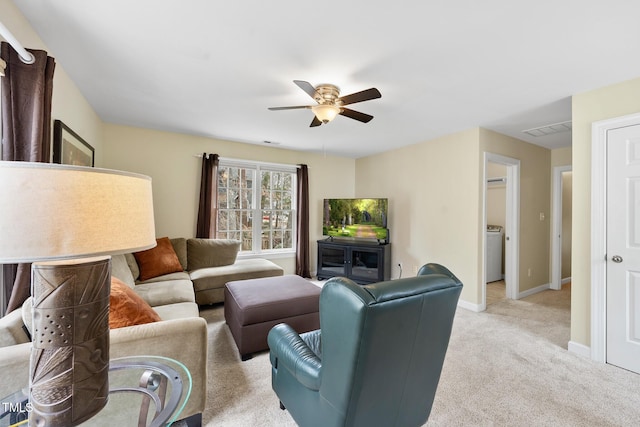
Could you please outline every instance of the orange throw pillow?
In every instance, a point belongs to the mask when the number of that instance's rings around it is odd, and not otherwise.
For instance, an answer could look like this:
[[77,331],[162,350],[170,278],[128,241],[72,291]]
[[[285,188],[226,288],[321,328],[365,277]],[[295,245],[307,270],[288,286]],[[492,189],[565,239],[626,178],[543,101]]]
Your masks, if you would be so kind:
[[154,322],[162,320],[152,307],[131,289],[127,284],[112,276],[111,282],[109,321],[109,326],[112,329]]
[[174,249],[168,237],[156,239],[158,245],[151,249],[135,253],[133,253],[139,267],[140,275],[139,280],[143,281],[166,274],[183,271],[182,266]]

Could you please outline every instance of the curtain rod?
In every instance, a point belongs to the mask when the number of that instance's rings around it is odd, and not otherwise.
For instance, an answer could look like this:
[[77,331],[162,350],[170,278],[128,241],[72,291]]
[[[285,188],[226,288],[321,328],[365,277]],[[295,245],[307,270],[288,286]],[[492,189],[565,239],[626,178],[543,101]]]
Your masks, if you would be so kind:
[[33,64],[35,61],[35,57],[23,47],[13,35],[6,27],[1,21],[0,24],[0,34],[13,48],[18,54],[22,62],[26,64]]
[[[257,164],[263,165],[280,166],[290,166],[290,165],[274,163],[257,161],[249,160],[238,159],[223,157],[219,157],[219,160],[225,161],[238,162],[251,162]],[[202,159],[203,155],[204,154],[195,154],[194,157]],[[298,168],[302,167],[300,166],[302,165],[297,164],[296,165],[292,165]],[[211,154],[207,154],[208,157]]]

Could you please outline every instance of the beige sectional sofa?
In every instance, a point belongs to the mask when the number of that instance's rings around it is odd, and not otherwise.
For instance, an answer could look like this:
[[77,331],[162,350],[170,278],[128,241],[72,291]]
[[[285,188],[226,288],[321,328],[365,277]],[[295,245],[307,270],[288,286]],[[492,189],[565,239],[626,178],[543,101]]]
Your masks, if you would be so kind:
[[[228,240],[196,239],[177,238],[170,241],[180,264],[176,271],[141,280],[142,268],[134,254],[112,256],[112,276],[128,285],[154,309],[162,320],[156,322],[118,328],[110,330],[110,358],[138,355],[153,355],[171,358],[181,361],[189,370],[194,383],[191,396],[180,417],[184,418],[203,413],[206,398],[207,326],[205,320],[199,316],[198,305],[218,303],[224,301],[224,286],[229,281],[283,275],[283,269],[266,259],[236,260],[240,242]],[[31,313],[29,300],[21,310],[16,310],[0,319],[0,372],[4,373],[0,382],[0,397],[9,395],[28,382],[30,347],[30,340],[25,329],[29,329]]]
[[237,259],[237,255],[240,248],[240,242],[236,240],[219,239],[181,238],[174,238],[170,241],[180,262],[183,271],[175,272],[158,276],[145,280],[140,280],[140,268],[133,255],[127,254],[127,261],[136,284],[135,291],[148,300],[152,300],[158,292],[152,284],[162,281],[174,281],[176,289],[188,282],[192,283],[195,294],[195,300],[198,305],[205,305],[224,302],[224,288],[226,283],[232,281],[283,275],[284,271],[280,266],[268,260],[259,258],[249,259]]

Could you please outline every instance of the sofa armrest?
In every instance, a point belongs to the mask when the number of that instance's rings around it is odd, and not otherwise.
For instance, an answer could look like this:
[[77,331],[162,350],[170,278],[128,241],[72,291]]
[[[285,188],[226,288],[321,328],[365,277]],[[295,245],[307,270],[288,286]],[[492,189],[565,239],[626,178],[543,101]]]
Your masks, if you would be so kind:
[[0,349],[0,399],[14,393],[21,388],[28,388],[29,380],[30,364],[31,342],[4,347]]
[[22,314],[22,309],[17,309],[0,318],[0,348],[8,346],[30,342],[30,338],[25,332]]
[[189,400],[180,417],[183,418],[203,412],[206,400],[207,362],[207,325],[205,320],[199,316],[190,318],[174,319],[110,330],[110,358],[150,355],[167,357],[178,360],[189,369],[192,379],[192,391]]
[[[207,336],[206,321],[199,317],[163,321],[110,330],[110,358],[143,355],[161,356],[175,359],[181,362],[189,369],[192,379],[192,389],[190,399],[179,417],[183,418],[203,412],[206,399],[206,388]],[[21,344],[8,346],[0,349],[0,398],[10,395],[22,387],[29,386],[29,370],[31,347],[31,342]]]
[[282,323],[273,327],[268,334],[268,342],[270,350],[270,355],[271,363],[274,369],[286,368],[301,384],[308,388],[316,391],[320,389],[321,379],[320,374],[322,366],[322,361],[293,328],[286,324]]

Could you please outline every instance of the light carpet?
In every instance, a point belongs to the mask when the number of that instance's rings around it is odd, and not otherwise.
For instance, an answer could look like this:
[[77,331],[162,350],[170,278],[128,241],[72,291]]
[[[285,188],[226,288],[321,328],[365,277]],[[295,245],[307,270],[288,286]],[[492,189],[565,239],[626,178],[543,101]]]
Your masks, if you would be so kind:
[[[485,313],[475,313],[458,307],[448,351],[428,426],[625,426],[640,425],[640,376],[609,365],[596,363],[566,350],[569,334],[569,309],[560,291],[545,291],[532,300],[506,300],[490,306]],[[244,427],[267,426],[296,426],[287,411],[280,411],[277,398],[271,388],[270,364],[267,352],[259,353],[250,360],[241,362],[229,330],[224,321],[222,305],[202,309],[201,314],[208,322],[209,346],[207,406],[203,414],[203,425]]]

